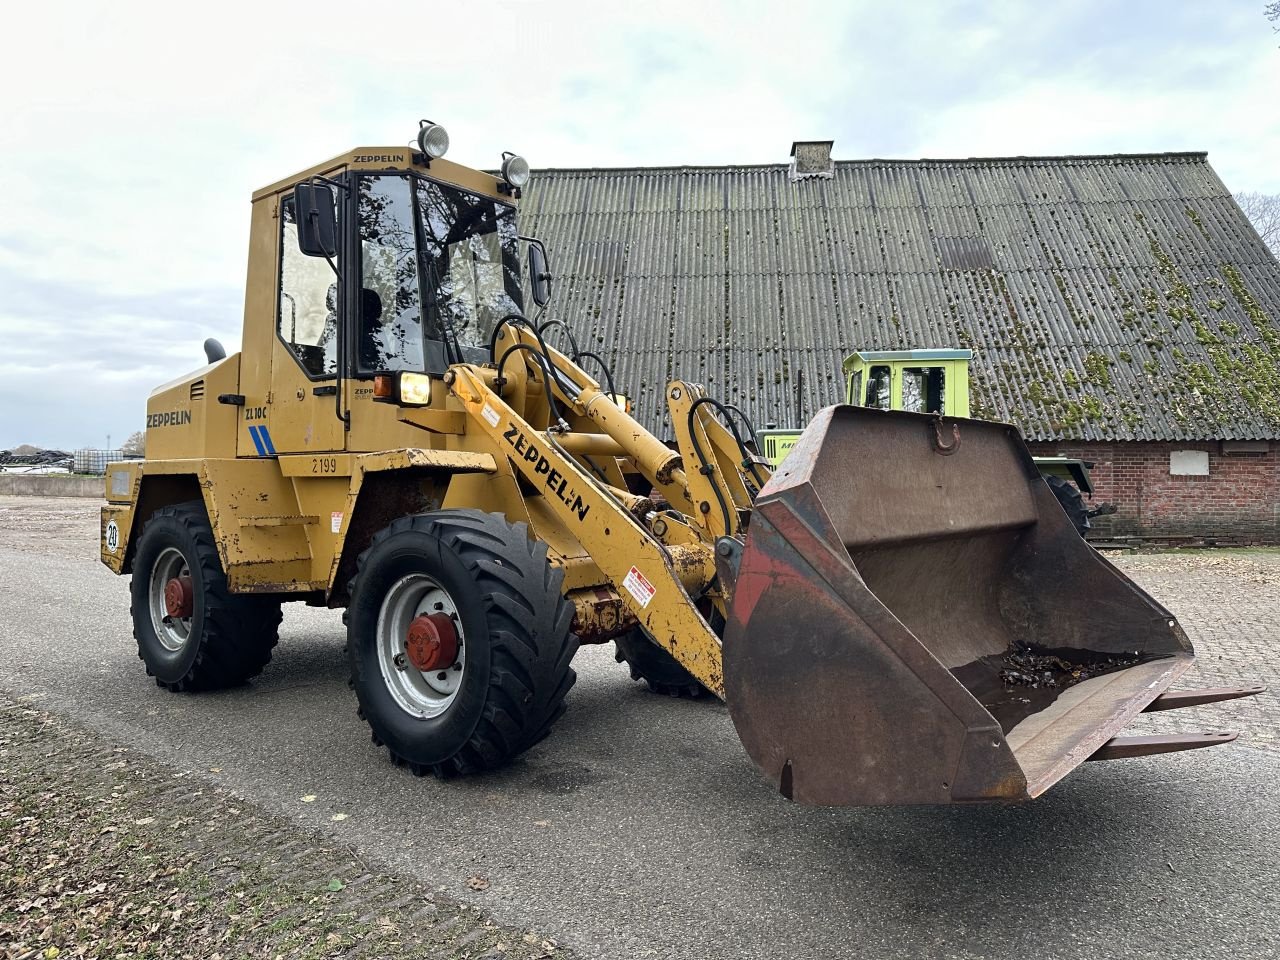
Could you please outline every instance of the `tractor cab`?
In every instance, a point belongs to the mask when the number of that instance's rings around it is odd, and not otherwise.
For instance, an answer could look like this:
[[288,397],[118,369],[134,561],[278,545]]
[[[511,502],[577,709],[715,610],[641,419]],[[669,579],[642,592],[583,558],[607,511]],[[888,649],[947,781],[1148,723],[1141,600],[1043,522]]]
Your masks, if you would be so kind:
[[[970,416],[968,367],[973,355],[968,349],[859,350],[846,357],[842,366],[845,385],[845,402],[852,406],[881,410],[933,414],[950,418],[966,418]],[[1083,501],[1094,494],[1087,461],[1067,457],[1033,457],[1038,469],[1082,535],[1090,529],[1092,517],[1115,512],[1114,506],[1105,504],[1092,508]],[[759,430],[758,449],[772,465],[777,466],[796,444],[803,431],[795,428]]]
[[876,409],[939,414],[951,417],[969,417],[968,364],[973,352],[959,349],[922,350],[860,351],[845,358],[843,369],[846,385],[846,403]]
[[[969,390],[968,367],[973,351],[962,349],[922,349],[909,350],[858,351],[847,356],[843,363],[846,403],[871,409],[904,411],[967,418],[969,414]],[[776,466],[800,437],[801,430],[794,428],[761,430],[758,437],[761,453]]]

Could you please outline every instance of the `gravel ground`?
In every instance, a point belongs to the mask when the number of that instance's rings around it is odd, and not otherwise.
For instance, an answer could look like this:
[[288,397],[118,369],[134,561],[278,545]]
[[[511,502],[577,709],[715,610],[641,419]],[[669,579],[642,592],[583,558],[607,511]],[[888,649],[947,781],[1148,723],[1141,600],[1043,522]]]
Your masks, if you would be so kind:
[[[0,698],[0,951],[11,960],[58,957],[220,957],[542,958],[571,956],[548,939],[530,931],[497,926],[479,911],[410,880],[370,867],[350,848],[306,831],[203,778],[169,768],[64,719]],[[482,889],[489,881],[477,873],[470,883]]]
[[[0,498],[0,692],[63,718],[146,765],[141,784],[174,782],[297,830],[298,849],[356,853],[371,874],[471,909],[500,930],[534,929],[582,955],[604,958],[955,958],[1205,958],[1273,955],[1280,938],[1280,810],[1275,638],[1280,636],[1280,553],[1227,551],[1114,557],[1116,563],[1174,611],[1197,645],[1200,674],[1191,683],[1271,683],[1271,692],[1257,699],[1141,718],[1148,728],[1242,729],[1239,744],[1165,758],[1084,765],[1035,803],[1016,807],[817,809],[788,805],[768,788],[743,754],[723,706],[653,698],[628,680],[607,649],[584,649],[568,712],[548,739],[503,772],[451,783],[415,778],[391,767],[356,718],[340,655],[343,633],[334,613],[289,605],[276,658],[259,679],[245,688],[211,695],[173,696],[148,683],[137,660],[127,623],[127,584],[98,564],[96,502]],[[286,896],[328,897],[327,880],[348,875],[320,865]],[[269,859],[271,843],[225,851],[252,873]],[[191,935],[232,915],[224,902],[187,929]],[[130,824],[151,815],[127,803],[118,817]],[[74,793],[75,762],[52,790]],[[478,875],[491,881],[487,890],[468,885]]]

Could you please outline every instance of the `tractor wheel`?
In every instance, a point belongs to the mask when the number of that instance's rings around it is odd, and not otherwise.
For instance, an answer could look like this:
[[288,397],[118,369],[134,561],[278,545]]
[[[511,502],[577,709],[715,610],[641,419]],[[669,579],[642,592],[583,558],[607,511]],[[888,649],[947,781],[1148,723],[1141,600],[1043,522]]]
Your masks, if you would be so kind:
[[615,660],[628,665],[633,680],[646,682],[653,692],[674,697],[699,698],[708,692],[668,651],[651,641],[639,627],[615,639]]
[[570,630],[573,606],[561,595],[563,573],[547,561],[547,544],[529,539],[526,524],[512,524],[500,515],[459,509],[402,517],[377,534],[359,559],[348,612],[348,658],[361,716],[370,726],[374,743],[387,745],[391,760],[420,776],[429,771],[441,777],[477,772],[501,765],[541,740],[565,709],[564,698],[577,678],[570,665],[578,644]]
[[175,692],[210,690],[238,685],[259,674],[271,658],[282,616],[279,599],[234,593],[229,590],[203,504],[197,501],[159,508],[146,523],[136,548],[131,586],[131,611],[139,655],[158,685]]
[[1089,512],[1082,493],[1078,487],[1057,476],[1045,476],[1045,480],[1069,519],[1083,538],[1091,528]]

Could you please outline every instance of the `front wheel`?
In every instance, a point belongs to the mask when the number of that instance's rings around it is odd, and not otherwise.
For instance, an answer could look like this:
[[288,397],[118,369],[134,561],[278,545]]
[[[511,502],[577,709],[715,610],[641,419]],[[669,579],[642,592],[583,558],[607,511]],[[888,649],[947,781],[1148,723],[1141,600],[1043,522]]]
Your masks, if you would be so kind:
[[646,682],[652,692],[675,697],[700,698],[708,692],[697,679],[682,666],[668,651],[649,639],[638,626],[627,633],[615,638],[615,661],[626,664],[633,680]]
[[131,584],[131,611],[139,655],[158,684],[174,692],[217,689],[240,684],[259,674],[270,660],[282,618],[280,602],[275,598],[233,593],[229,590],[203,503],[191,502],[160,508],[148,519],[138,542]]
[[504,517],[472,510],[445,510],[398,519],[378,534],[359,560],[348,613],[348,657],[361,715],[370,726],[374,742],[387,745],[391,760],[420,776],[429,771],[441,776],[470,773],[499,766],[541,740],[564,710],[564,698],[576,679],[570,663],[578,645],[570,629],[573,608],[561,595],[563,573],[548,562],[546,544],[529,539],[526,525],[509,523]]

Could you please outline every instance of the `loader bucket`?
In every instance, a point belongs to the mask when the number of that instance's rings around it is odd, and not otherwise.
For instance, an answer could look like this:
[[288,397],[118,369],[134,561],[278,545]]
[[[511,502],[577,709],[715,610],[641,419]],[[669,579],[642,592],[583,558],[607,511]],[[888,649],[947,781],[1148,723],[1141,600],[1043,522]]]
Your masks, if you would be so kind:
[[838,406],[825,409],[812,422],[757,499],[742,552],[723,647],[726,698],[735,727],[749,754],[784,795],[798,802],[827,805],[1015,801],[1034,798],[1088,758],[1125,755],[1111,739],[1192,664],[1193,647],[1170,613],[1082,540],[1040,476],[1016,429],[1004,424]]

